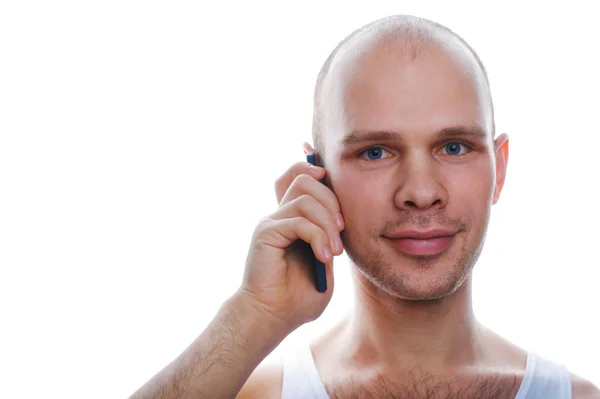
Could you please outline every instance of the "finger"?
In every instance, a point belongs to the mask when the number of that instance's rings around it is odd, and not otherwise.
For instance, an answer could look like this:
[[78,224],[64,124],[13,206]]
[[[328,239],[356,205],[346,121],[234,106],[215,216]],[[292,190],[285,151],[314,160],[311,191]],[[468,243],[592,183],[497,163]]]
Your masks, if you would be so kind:
[[293,218],[299,216],[303,217],[319,227],[326,232],[329,238],[329,245],[335,255],[341,255],[343,251],[343,246],[339,232],[340,230],[334,218],[328,210],[312,196],[304,194],[279,208],[275,213],[271,215],[271,218],[277,220],[287,218]]
[[280,203],[288,188],[297,177],[303,174],[309,175],[318,180],[323,179],[326,173],[324,169],[317,166],[313,166],[307,162],[298,162],[291,167],[275,181],[275,191],[278,204]]
[[256,237],[265,245],[271,246],[277,248],[284,249],[288,247],[293,243],[300,239],[309,244],[317,258],[324,263],[332,262],[333,258],[332,251],[329,245],[329,239],[326,232],[317,225],[302,216],[295,217],[276,220],[271,218],[267,223],[262,223]]
[[284,195],[280,202],[280,206],[292,201],[301,196],[307,194],[313,197],[327,209],[340,229],[344,228],[343,218],[341,214],[341,208],[338,199],[331,189],[312,177],[304,174],[296,177]]
[[305,155],[308,154],[313,154],[315,151],[312,147],[308,142],[304,142],[303,145],[303,150]]

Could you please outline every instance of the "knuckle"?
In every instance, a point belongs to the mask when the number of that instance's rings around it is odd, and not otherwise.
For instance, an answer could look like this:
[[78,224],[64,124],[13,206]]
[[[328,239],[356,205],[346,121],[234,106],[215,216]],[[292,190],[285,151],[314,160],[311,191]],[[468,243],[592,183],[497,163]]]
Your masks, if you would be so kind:
[[307,194],[303,194],[291,201],[290,205],[296,210],[294,212],[303,215],[301,216],[306,216],[314,213],[314,208],[317,201],[311,196]]
[[297,162],[291,166],[291,167],[278,177],[275,181],[276,186],[283,182],[292,180],[302,173],[306,168],[305,162]]
[[270,228],[273,222],[273,220],[271,217],[267,216],[260,219],[255,229],[255,235],[260,235]]
[[[309,191],[311,182],[310,184],[311,177],[305,174],[299,174],[292,180],[287,179],[283,179],[275,184],[276,191],[281,193],[282,197],[293,197],[298,194]],[[289,184],[285,187],[284,184]]]
[[298,172],[304,169],[306,169],[306,162],[304,161],[299,161],[295,163],[294,163],[291,169],[294,171]]
[[306,217],[302,216],[298,216],[295,218],[295,222],[296,222],[298,226],[303,225],[310,225],[310,224],[309,220]]
[[309,221],[309,220],[302,216],[297,216],[292,219],[293,228],[297,233],[301,231],[310,231],[311,227],[312,227],[310,222]]
[[315,198],[308,194],[303,194],[298,197],[297,197],[295,201],[297,202],[299,206],[303,207],[307,207],[312,205],[316,202]]
[[299,174],[294,180],[295,185],[300,187],[301,188],[305,188],[309,186],[314,179],[310,176],[306,174]]

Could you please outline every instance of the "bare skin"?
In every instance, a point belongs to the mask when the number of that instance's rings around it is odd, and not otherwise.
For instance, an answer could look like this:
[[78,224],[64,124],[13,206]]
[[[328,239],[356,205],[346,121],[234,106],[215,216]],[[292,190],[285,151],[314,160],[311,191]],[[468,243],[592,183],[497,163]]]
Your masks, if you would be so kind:
[[[257,226],[251,244],[242,286],[222,308],[204,333],[177,359],[145,385],[132,397],[183,398],[200,397],[281,398],[282,369],[277,365],[258,365],[291,331],[321,316],[334,291],[332,261],[345,249],[351,261],[356,294],[354,310],[342,322],[310,345],[319,375],[331,397],[487,397],[514,398],[525,372],[526,352],[478,323],[472,309],[471,272],[483,247],[492,206],[498,201],[504,184],[508,160],[508,135],[493,137],[491,116],[480,72],[468,51],[452,40],[429,43],[418,58],[402,56],[405,43],[383,45],[367,36],[351,44],[354,51],[341,52],[326,83],[326,101],[332,108],[325,122],[324,150],[305,145],[305,152],[319,152],[328,170],[299,162],[284,173],[275,185],[279,208]],[[442,229],[450,233],[447,247],[435,255],[409,254],[393,236],[408,229],[423,231]],[[310,270],[313,264],[298,239],[308,242],[315,255],[327,265],[328,293],[316,293]],[[572,375],[573,398],[600,398],[600,391],[589,382]],[[326,176],[327,188],[318,181]]]
[[[400,59],[391,50],[367,42],[356,44],[355,50],[340,58],[326,89],[329,103],[339,104],[344,112],[334,112],[327,124],[324,154],[328,183],[338,198],[346,223],[342,238],[351,261],[356,294],[353,311],[344,321],[311,344],[316,367],[330,397],[491,397],[514,398],[525,374],[527,352],[482,326],[475,318],[472,306],[471,271],[481,253],[491,208],[499,199],[505,179],[508,159],[508,136],[504,133],[493,139],[490,131],[491,121],[481,77],[468,72],[477,70],[474,59],[453,42],[442,48],[432,48],[416,60]],[[439,227],[457,230],[452,246],[440,257],[433,259],[402,254],[390,248],[384,236],[391,231],[408,227],[424,230]],[[371,135],[377,131],[400,132],[399,138],[343,145],[343,137],[354,130]],[[598,388],[572,374],[573,397],[600,397]],[[474,126],[486,133],[483,137],[452,135],[441,138],[435,134],[445,128],[458,126],[470,129]],[[465,144],[456,155],[448,154],[448,145],[456,150],[456,143]],[[273,367],[273,383],[281,383],[280,370]],[[375,148],[376,160],[369,159],[365,152]],[[313,148],[305,143],[305,152],[314,152]],[[275,391],[272,397],[280,397],[280,391]]]
[[[475,61],[461,48],[432,46],[417,59],[402,59],[389,49],[367,43],[362,57],[342,56],[329,84],[333,92],[340,96],[343,110],[340,120],[333,118],[328,123],[344,129],[328,129],[325,157],[330,184],[339,200],[347,225],[342,235],[346,250],[354,266],[352,270],[356,287],[355,310],[348,321],[344,345],[357,361],[381,368],[399,369],[420,366],[436,375],[488,367],[495,359],[489,336],[474,317],[471,300],[471,272],[482,249],[491,208],[499,199],[505,179],[508,157],[508,136],[503,134],[493,140],[491,133],[491,118],[481,78],[468,71],[476,71]],[[393,232],[407,228],[422,231],[444,228],[454,232],[452,245],[439,256],[409,255],[395,249],[388,238]],[[379,131],[397,132],[397,137],[344,144],[343,136],[358,131],[367,136]],[[525,369],[525,352],[514,351],[511,367]],[[437,133],[450,127],[462,129],[441,138]],[[470,133],[478,131],[482,136],[463,136],[462,131]]]

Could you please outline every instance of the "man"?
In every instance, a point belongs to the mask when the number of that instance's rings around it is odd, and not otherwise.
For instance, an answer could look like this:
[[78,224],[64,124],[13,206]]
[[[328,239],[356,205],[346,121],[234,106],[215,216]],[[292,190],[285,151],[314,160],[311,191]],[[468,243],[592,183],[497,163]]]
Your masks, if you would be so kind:
[[[210,325],[185,352],[144,386],[132,397],[187,398],[308,398],[387,397],[420,398],[600,398],[600,391],[591,383],[570,373],[565,367],[515,346],[479,323],[473,313],[471,272],[483,248],[492,205],[498,201],[505,180],[508,157],[508,135],[495,135],[493,107],[485,70],[473,50],[456,34],[434,22],[410,16],[396,16],[376,21],[351,34],[333,51],[319,75],[315,92],[314,149],[305,143],[305,152],[318,154],[321,167],[312,167],[303,162],[293,166],[275,182],[279,209],[260,222],[253,235],[242,286],[222,307]],[[332,259],[345,249],[351,261],[356,291],[354,311],[336,327],[278,365],[257,367],[262,361],[290,332],[321,315],[333,293]],[[328,291],[317,293],[311,272],[315,264],[298,238],[309,243],[316,257],[327,265]],[[318,181],[326,177],[326,186]]]

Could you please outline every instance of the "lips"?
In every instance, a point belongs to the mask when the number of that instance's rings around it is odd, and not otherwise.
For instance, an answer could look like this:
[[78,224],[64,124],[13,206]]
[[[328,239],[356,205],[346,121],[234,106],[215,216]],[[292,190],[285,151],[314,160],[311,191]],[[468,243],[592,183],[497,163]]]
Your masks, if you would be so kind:
[[437,255],[447,249],[452,243],[457,232],[445,229],[433,229],[428,231],[406,230],[396,232],[386,235],[395,248],[408,255],[427,256]]

